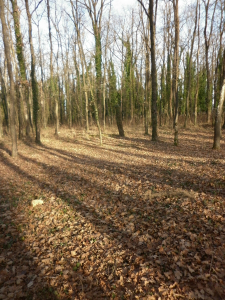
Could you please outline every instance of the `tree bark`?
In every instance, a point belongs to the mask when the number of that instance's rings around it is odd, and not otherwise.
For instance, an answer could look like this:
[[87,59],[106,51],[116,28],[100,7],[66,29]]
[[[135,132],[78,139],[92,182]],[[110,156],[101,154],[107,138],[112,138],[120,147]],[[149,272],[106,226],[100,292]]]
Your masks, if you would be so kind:
[[197,126],[198,107],[198,102],[199,86],[199,59],[200,43],[200,3],[199,5],[199,9],[198,26],[198,42],[197,55],[196,59],[197,65],[197,75],[196,84],[195,95],[194,112],[194,125]]
[[150,89],[151,85],[150,78],[151,78],[150,73],[150,47],[149,43],[150,37],[150,25],[149,18],[147,18],[146,30],[143,20],[143,12],[141,9],[141,18],[144,36],[145,48],[145,81],[144,100],[144,123],[145,135],[146,135],[150,134],[148,132],[149,120],[148,115],[149,111],[148,111],[150,100]]
[[6,24],[4,8],[4,1],[0,0],[0,15],[2,26],[3,39],[5,55],[7,62],[7,68],[10,81],[10,124],[12,143],[12,151],[11,153],[12,157],[17,157],[17,143],[16,122],[16,118],[15,107],[16,103],[15,94],[15,87],[12,68],[11,57],[9,41],[9,34],[8,29]]
[[51,32],[50,13],[50,9],[49,0],[47,0],[47,6],[48,24],[49,33],[50,49],[50,89],[51,95],[50,93],[50,98],[52,97],[54,102],[55,108],[54,106],[55,112],[55,133],[56,137],[58,137],[59,127],[59,105],[58,100],[55,94],[55,83],[53,77],[53,53],[52,36]]
[[204,29],[205,49],[205,57],[206,61],[207,79],[207,100],[206,98],[207,106],[207,121],[209,125],[211,120],[212,100],[211,80],[210,68],[209,63],[209,50],[211,39],[212,34],[213,26],[215,11],[217,4],[217,0],[215,1],[213,13],[211,21],[211,26],[209,36],[207,36],[208,18],[209,8],[210,0],[203,0],[203,1],[205,5],[205,25]]
[[156,141],[158,139],[157,126],[157,74],[156,63],[155,44],[155,27],[156,23],[157,5],[158,1],[156,0],[155,3],[155,12],[154,9],[154,0],[149,0],[149,5],[148,12],[144,5],[142,1],[143,0],[139,0],[137,1],[141,4],[145,11],[149,19],[150,23],[150,30],[151,50],[151,61],[152,81],[152,103],[151,107],[152,127],[152,141]]
[[121,107],[120,105],[116,105],[116,120],[119,133],[119,134],[120,137],[124,137],[125,136],[124,133],[122,120],[122,116]]
[[223,110],[223,105],[225,98],[225,51],[224,49],[223,58],[223,85],[220,94],[220,98],[219,103],[217,107],[215,124],[214,131],[214,140],[213,149],[215,149],[219,150],[220,148],[221,129],[222,114]]
[[29,88],[27,80],[26,69],[24,54],[23,47],[23,43],[21,31],[20,26],[20,20],[19,9],[17,4],[17,0],[11,0],[13,11],[14,28],[16,41],[16,51],[20,73],[20,94],[21,96],[19,100],[18,98],[19,104],[19,123],[20,127],[19,134],[19,139],[23,133],[24,117],[25,119],[26,131],[26,135],[29,136],[30,132],[31,123],[28,121],[32,118],[28,118],[29,112]]
[[178,84],[179,64],[179,19],[178,10],[179,12],[178,6],[179,0],[173,0],[174,19],[175,25],[175,43],[174,52],[173,69],[172,88],[175,107],[174,122],[174,146],[178,146],[179,141],[178,140],[178,107],[179,103],[178,92]]
[[107,61],[107,57],[108,43],[109,29],[111,13],[111,3],[110,1],[109,17],[107,27],[106,41],[105,48],[105,60],[104,67],[103,84],[103,131],[105,131],[106,119],[106,79]]
[[192,61],[192,57],[194,45],[195,38],[196,34],[198,18],[198,0],[197,1],[195,13],[195,25],[192,37],[191,46],[190,54],[189,58],[188,71],[188,88],[186,100],[186,111],[185,122],[184,126],[186,129],[188,121],[190,117],[189,106],[190,101],[191,87],[191,77]]
[[28,20],[29,34],[29,38],[31,57],[31,78],[32,84],[33,104],[33,115],[35,127],[36,135],[36,140],[35,138],[36,143],[40,144],[41,142],[40,132],[41,130],[41,108],[40,106],[38,84],[36,77],[36,73],[35,69],[36,65],[36,61],[35,56],[33,44],[32,30],[31,15],[30,13],[28,0],[25,0],[26,9]]

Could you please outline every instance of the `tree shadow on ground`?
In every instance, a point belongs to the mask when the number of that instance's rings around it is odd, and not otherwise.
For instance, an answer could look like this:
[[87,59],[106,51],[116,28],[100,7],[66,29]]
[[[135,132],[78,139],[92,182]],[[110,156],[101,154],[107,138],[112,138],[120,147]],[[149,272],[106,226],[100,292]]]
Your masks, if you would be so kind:
[[[72,275],[79,279],[73,281],[72,288],[78,294],[77,299],[93,299],[93,291],[99,295],[99,299],[107,299],[114,298],[112,285],[116,285],[116,292],[121,298],[130,291],[130,299],[134,299],[136,295],[141,295],[148,292],[163,297],[171,285],[175,285],[176,293],[188,293],[195,290],[200,291],[205,289],[206,285],[213,294],[214,299],[223,299],[224,294],[219,286],[223,282],[217,282],[209,264],[201,264],[212,260],[212,252],[203,250],[211,250],[216,254],[213,258],[217,274],[222,274],[223,264],[218,260],[224,236],[218,232],[216,236],[220,236],[220,241],[214,239],[217,221],[216,212],[204,214],[204,209],[209,209],[201,198],[188,201],[179,196],[173,196],[171,200],[166,196],[158,196],[152,199],[144,199],[142,194],[134,193],[136,185],[132,185],[146,175],[146,169],[141,172],[141,168],[128,164],[112,162],[79,154],[72,154],[65,150],[44,147],[46,157],[48,154],[48,164],[20,153],[18,162],[13,162],[6,156],[0,159],[1,164],[13,172],[15,177],[25,181],[31,181],[37,194],[53,195],[55,200],[50,203],[48,196],[44,199],[49,206],[53,208],[58,198],[62,199],[75,214],[79,214],[82,225],[91,224],[93,232],[92,236],[82,236],[82,241],[77,238],[85,228],[81,229],[74,228],[74,232],[69,235],[72,242],[68,247],[67,258],[64,269],[69,268],[71,262],[70,258],[71,250],[75,249],[79,261],[88,248],[88,252],[98,254],[93,262],[88,254],[80,272]],[[111,177],[103,176],[102,170],[111,171],[118,181],[121,175],[125,175],[124,181],[134,179],[131,183],[132,190],[119,188],[107,183]],[[158,166],[148,164],[149,176],[145,178],[154,184],[153,178],[157,177],[158,183],[163,182],[166,170]],[[184,171],[174,170],[173,178],[188,177],[189,174]],[[88,268],[91,263],[96,277],[94,283],[89,279],[90,273]],[[9,189],[13,188],[16,194],[20,188],[15,181]],[[62,246],[57,246],[56,256],[62,252]],[[36,172],[29,174],[26,164]],[[8,182],[4,180],[2,184],[7,189]],[[192,185],[192,189],[199,191],[198,186]],[[59,165],[55,165],[55,157],[60,161]],[[86,198],[82,200],[82,193],[87,193]],[[53,246],[50,242],[49,250],[53,252]],[[32,190],[27,190],[24,195],[31,193],[32,197]],[[47,280],[50,287],[50,281],[47,277],[39,275]],[[196,176],[196,180],[202,181],[201,176]],[[38,219],[39,223],[44,224],[44,219]],[[170,187],[174,189],[175,183],[171,182]],[[39,215],[38,209],[34,209],[35,214]],[[107,257],[112,257],[112,261],[108,262]],[[106,261],[103,269],[99,266]],[[34,259],[35,255],[31,254],[30,260]],[[104,242],[104,236],[110,242]],[[211,274],[205,278],[203,274]],[[143,291],[138,290],[139,285]],[[198,240],[198,235],[203,238]],[[87,174],[83,171],[87,168]],[[44,268],[45,262],[40,268]],[[94,286],[90,292],[90,286]],[[62,233],[60,228],[58,234]],[[91,243],[94,237],[95,242]],[[194,242],[194,247],[190,246]]]
[[[151,182],[163,182],[174,188],[182,188],[187,187],[197,192],[205,192],[210,194],[213,196],[221,194],[221,196],[225,194],[225,180],[219,180],[214,176],[213,169],[224,171],[224,163],[212,158],[208,163],[210,169],[212,166],[212,171],[207,173],[205,176],[202,176],[201,169],[205,164],[207,162],[193,161],[191,159],[183,158],[181,154],[179,158],[171,157],[167,153],[167,158],[157,156],[152,154],[151,152],[150,159],[156,162],[153,164],[148,162],[149,156],[140,154],[133,153],[129,156],[137,157],[145,160],[145,166],[134,165],[124,161],[119,164],[115,163],[113,160],[100,158],[93,158],[87,155],[73,154],[66,150],[53,148],[42,145],[42,147],[37,151],[43,151],[66,161],[80,165],[91,165],[97,169],[112,171],[115,175],[128,174],[132,168],[132,172],[129,176],[131,179],[139,181],[142,177]],[[114,152],[119,154],[126,155],[125,151],[112,150],[109,152]],[[183,167],[183,163],[189,164],[190,168],[186,171]],[[159,158],[165,165],[158,165]],[[95,172],[88,171],[94,176],[95,176]],[[101,148],[98,150],[104,151],[106,150]],[[90,146],[90,148],[94,148],[94,146]],[[155,176],[155,179],[151,178]]]

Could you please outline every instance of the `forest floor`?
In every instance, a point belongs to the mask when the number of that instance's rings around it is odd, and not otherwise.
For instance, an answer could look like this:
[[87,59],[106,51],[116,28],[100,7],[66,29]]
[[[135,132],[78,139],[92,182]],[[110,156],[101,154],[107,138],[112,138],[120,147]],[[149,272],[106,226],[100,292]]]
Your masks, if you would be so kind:
[[[213,128],[202,127],[180,130],[180,143],[178,147],[173,146],[172,130],[167,128],[159,129],[159,142],[151,142],[149,136],[144,136],[142,127],[133,128],[125,127],[126,138],[119,138],[116,129],[107,129],[103,136],[103,146],[100,146],[97,132],[91,130],[89,136],[82,130],[61,128],[58,140],[54,136],[54,128],[43,130],[42,145],[37,145],[32,141],[23,140],[18,142],[18,159],[13,159],[10,155],[11,142],[7,137],[0,142],[0,299],[97,299],[141,299],[146,300],[159,299],[225,299],[225,143],[222,142],[220,151],[212,151],[213,135]],[[31,200],[41,199],[44,203],[35,207],[31,206]]]

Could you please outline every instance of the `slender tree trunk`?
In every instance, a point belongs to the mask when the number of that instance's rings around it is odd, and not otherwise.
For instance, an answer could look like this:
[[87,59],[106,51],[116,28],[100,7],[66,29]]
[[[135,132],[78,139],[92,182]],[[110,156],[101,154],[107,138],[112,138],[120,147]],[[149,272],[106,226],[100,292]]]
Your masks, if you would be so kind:
[[29,5],[28,0],[25,0],[26,10],[28,19],[29,33],[29,39],[31,55],[31,76],[32,84],[33,104],[33,115],[36,133],[36,143],[41,143],[40,130],[41,132],[41,110],[39,98],[38,82],[37,82],[35,69],[36,65],[34,50],[33,44],[32,31],[31,15],[29,9]]
[[188,88],[186,100],[186,111],[185,122],[184,127],[186,128],[187,127],[187,123],[190,118],[189,105],[190,101],[191,87],[191,79],[192,61],[192,56],[193,52],[194,44],[196,33],[198,18],[198,0],[197,1],[196,7],[195,20],[195,25],[192,37],[191,45],[191,49],[189,58],[188,71]]
[[52,97],[54,102],[55,116],[55,133],[56,137],[58,137],[59,127],[59,105],[58,100],[55,94],[55,85],[53,77],[53,52],[52,37],[51,30],[50,13],[50,9],[49,0],[47,0],[47,6],[48,24],[49,33],[50,51],[50,92],[50,97]]
[[145,64],[145,93],[144,110],[144,116],[145,130],[145,134],[147,135],[149,134],[148,130],[149,124],[149,115],[150,97],[150,64],[149,57],[150,53],[146,51]]
[[175,106],[174,125],[174,145],[178,147],[178,107],[179,103],[178,92],[178,83],[179,63],[179,23],[178,6],[179,0],[173,0],[174,17],[175,27],[175,41],[174,54],[173,73],[173,80],[172,84],[173,90],[173,97]]
[[38,33],[39,51],[40,56],[39,60],[39,64],[41,72],[41,78],[40,95],[40,100],[42,112],[42,115],[43,125],[45,129],[47,126],[46,106],[46,102],[45,93],[43,87],[44,79],[43,62],[43,57],[41,46],[40,28],[39,24],[39,22],[37,26],[38,28]]
[[203,0],[203,1],[205,5],[205,25],[204,29],[205,47],[205,57],[206,61],[207,81],[207,97],[206,101],[207,107],[207,121],[209,125],[211,120],[212,100],[212,95],[211,82],[211,78],[209,62],[209,50],[211,39],[213,27],[214,19],[215,12],[217,4],[217,0],[215,1],[214,6],[213,15],[212,15],[210,32],[208,36],[207,37],[208,18],[209,8],[210,4],[210,0]]
[[[95,94],[94,94],[90,78],[86,61],[81,41],[80,32],[78,24],[79,17],[78,16],[78,12],[75,8],[73,3],[72,0],[70,0],[74,22],[74,24],[76,29],[78,46],[80,55],[81,63],[83,71],[83,75],[84,73],[84,66],[85,68],[88,82],[92,100],[94,108],[95,117],[99,133],[100,143],[101,146],[102,144],[102,135],[101,128],[100,124],[99,119],[98,109],[95,97]],[[77,7],[77,0],[76,1],[76,9]],[[75,12],[76,10],[76,14],[75,16]]]
[[[124,87],[124,66],[123,68],[124,64],[124,52],[123,37],[123,30],[122,33],[122,56],[121,71],[121,99],[120,97],[121,104],[120,102],[121,108],[121,114],[123,120],[123,101],[124,89],[123,91]],[[110,95],[109,96],[110,98]]]
[[98,1],[94,0],[83,0],[82,2],[83,6],[87,9],[89,16],[91,20],[94,34],[95,42],[95,64],[96,80],[96,84],[95,91],[96,89],[95,97],[96,101],[97,109],[99,109],[101,117],[103,117],[102,102],[102,54],[101,35],[102,17],[105,6],[105,1],[103,0],[99,1],[100,6],[97,6]]
[[109,27],[110,23],[111,9],[111,1],[110,3],[109,18],[107,26],[106,42],[105,47],[105,60],[104,67],[103,84],[103,131],[105,131],[106,119],[106,79],[107,61],[107,53],[108,45]]
[[199,9],[198,26],[198,41],[197,58],[197,71],[196,69],[197,75],[196,83],[195,96],[194,113],[194,125],[197,126],[197,122],[198,108],[198,102],[199,86],[199,59],[200,43],[200,3],[199,5]]
[[16,123],[15,117],[16,113],[15,112],[16,99],[15,98],[15,87],[12,68],[10,48],[9,41],[9,34],[8,29],[6,24],[4,8],[4,1],[0,0],[0,15],[2,26],[2,30],[4,47],[5,55],[7,62],[7,68],[10,81],[10,124],[11,128],[12,148],[12,157],[17,157],[17,141],[16,126],[15,121]]
[[149,124],[149,120],[148,116],[149,112],[150,94],[150,90],[151,84],[150,79],[151,81],[150,70],[150,47],[149,43],[150,39],[150,22],[148,17],[147,19],[147,23],[146,30],[143,21],[143,14],[141,10],[141,17],[144,34],[145,48],[145,82],[144,101],[144,122],[145,134],[147,135],[149,134],[148,130]]
[[[155,33],[156,13],[156,8],[154,13],[154,0],[149,0],[149,12],[150,24],[151,52],[151,61],[152,81],[152,105],[151,109],[152,123],[152,141],[156,141],[158,139],[157,126],[157,73],[156,64],[155,43]],[[155,6],[157,9],[157,0],[156,0]]]

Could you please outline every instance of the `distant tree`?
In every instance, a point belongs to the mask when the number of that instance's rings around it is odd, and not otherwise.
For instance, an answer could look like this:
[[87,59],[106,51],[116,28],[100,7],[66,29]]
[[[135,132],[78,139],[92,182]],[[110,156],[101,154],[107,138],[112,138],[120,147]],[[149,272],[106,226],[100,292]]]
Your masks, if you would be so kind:
[[106,7],[109,3],[111,6],[111,0],[80,0],[79,2],[87,11],[91,21],[94,35],[95,43],[95,60],[96,82],[96,93],[95,97],[97,102],[101,117],[103,116],[102,105],[102,37],[101,39],[102,31],[102,17]]
[[119,133],[120,137],[124,137],[124,132],[122,118],[121,106],[119,102],[119,95],[117,91],[116,82],[117,80],[114,68],[113,62],[111,60],[110,64],[109,75],[109,95],[112,105],[116,112],[116,120]]
[[[102,133],[100,124],[99,119],[99,115],[98,108],[96,100],[96,95],[93,90],[93,86],[91,82],[91,79],[89,74],[89,70],[84,53],[83,45],[81,40],[80,25],[80,17],[78,13],[78,0],[77,0],[73,4],[72,0],[70,0],[70,2],[72,10],[73,19],[77,36],[77,40],[79,51],[80,59],[82,67],[83,75],[85,70],[86,71],[87,83],[86,88],[88,87],[90,90],[91,97],[91,101],[93,105],[95,118],[99,132],[100,143],[102,146]],[[86,82],[86,78],[84,77],[83,76],[84,82]]]
[[198,71],[199,75],[199,86],[198,99],[198,103],[199,111],[202,112],[207,112],[207,107],[205,99],[207,98],[207,72],[205,67],[203,64],[203,67]]

